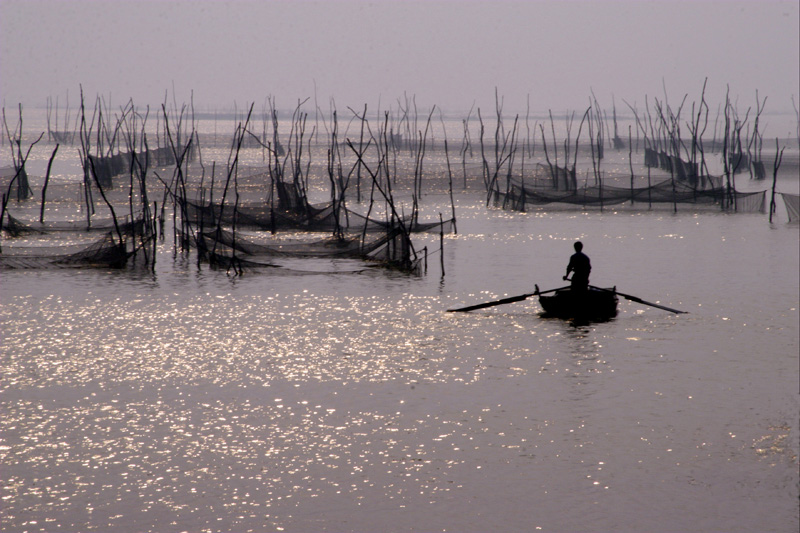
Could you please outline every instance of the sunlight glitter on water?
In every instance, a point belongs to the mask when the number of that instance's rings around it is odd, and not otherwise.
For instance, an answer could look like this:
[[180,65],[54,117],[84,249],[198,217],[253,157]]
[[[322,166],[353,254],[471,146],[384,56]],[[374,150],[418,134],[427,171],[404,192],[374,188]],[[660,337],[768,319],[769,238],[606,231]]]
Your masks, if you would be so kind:
[[[459,486],[447,481],[449,470],[463,468],[465,461],[445,456],[464,450],[498,446],[516,451],[527,439],[507,441],[508,431],[497,432],[481,445],[477,428],[494,409],[460,410],[457,419],[420,413],[409,417],[398,411],[369,411],[338,407],[336,396],[353,394],[356,384],[402,380],[411,391],[425,383],[474,383],[481,378],[483,364],[467,370],[443,358],[441,330],[434,334],[423,325],[432,305],[429,297],[386,302],[373,298],[298,297],[290,299],[238,301],[234,308],[215,298],[210,307],[189,301],[180,307],[164,301],[157,311],[147,302],[50,301],[40,305],[41,331],[58,331],[45,350],[35,350],[24,340],[42,337],[35,330],[24,336],[9,330],[5,344],[27,354],[26,361],[18,360],[8,385],[39,388],[59,387],[69,394],[57,398],[46,393],[38,403],[19,403],[3,422],[4,430],[26,436],[3,455],[11,471],[22,467],[45,471],[57,466],[61,474],[47,481],[47,498],[36,487],[36,482],[6,485],[12,499],[26,501],[28,511],[73,516],[73,526],[88,518],[109,524],[132,517],[114,511],[136,493],[143,510],[168,509],[185,521],[201,509],[190,502],[208,497],[225,502],[224,513],[243,505],[250,515],[269,516],[267,510],[294,497],[348,494],[361,504],[380,494],[387,499],[404,498],[410,486],[432,502]],[[256,396],[221,402],[212,391],[273,385],[277,380],[286,384],[273,404],[252,403]],[[299,401],[292,389],[310,392],[304,384],[332,380],[349,386],[325,393],[327,401],[305,396]],[[451,354],[480,339],[455,336],[456,328],[444,334]],[[348,484],[325,473],[344,469],[352,479]],[[490,373],[507,376],[526,371],[522,368],[493,369]],[[95,501],[79,514],[69,501]],[[485,340],[501,353],[503,340],[493,336]],[[341,331],[348,327],[348,349],[343,354]],[[407,439],[420,432],[431,433],[418,443]],[[113,486],[97,486],[97,479],[117,479]],[[394,404],[406,411],[410,405],[400,398]],[[404,309],[402,316],[422,317],[398,320],[396,309]],[[65,498],[53,503],[49,497],[63,493]],[[93,323],[75,335],[78,324]],[[290,315],[281,310],[289,306],[299,311]],[[442,432],[450,424],[463,430]],[[38,410],[50,413],[45,419],[35,414]],[[206,483],[209,475],[223,484]],[[136,400],[143,391],[150,400]],[[14,313],[14,304],[3,309]]]
[[[189,260],[163,258],[155,278],[116,273],[29,273],[4,276],[2,291],[3,418],[0,422],[4,506],[17,529],[159,530],[165,525],[186,530],[386,530],[386,524],[423,524],[426,530],[461,529],[581,529],[626,519],[641,529],[658,530],[661,525],[709,525],[707,506],[723,506],[731,517],[713,525],[765,524],[764,506],[785,517],[786,472],[794,472],[784,391],[796,367],[796,304],[784,289],[796,281],[780,267],[795,260],[796,232],[760,229],[761,221],[706,215],[699,226],[695,216],[567,214],[496,216],[479,202],[458,221],[462,232],[445,243],[446,275],[441,281],[435,268],[423,279],[380,274],[289,277],[253,275],[231,280],[224,273],[199,269]],[[590,243],[598,283],[619,284],[621,290],[692,311],[679,317],[621,300],[617,320],[581,327],[539,317],[535,299],[475,313],[444,313],[445,309],[531,291],[533,283],[559,282],[572,241],[578,234]],[[717,238],[751,232],[758,254],[751,258],[741,240]],[[729,282],[762,270],[769,273],[731,291]],[[564,512],[564,501],[580,513]]]

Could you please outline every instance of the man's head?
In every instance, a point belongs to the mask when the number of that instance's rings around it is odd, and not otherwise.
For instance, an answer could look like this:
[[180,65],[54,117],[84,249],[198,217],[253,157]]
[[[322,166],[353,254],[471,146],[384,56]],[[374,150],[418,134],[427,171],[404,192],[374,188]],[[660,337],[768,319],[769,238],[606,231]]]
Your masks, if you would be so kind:
[[583,247],[583,244],[579,241],[578,241],[574,243],[574,248],[576,252],[581,252]]

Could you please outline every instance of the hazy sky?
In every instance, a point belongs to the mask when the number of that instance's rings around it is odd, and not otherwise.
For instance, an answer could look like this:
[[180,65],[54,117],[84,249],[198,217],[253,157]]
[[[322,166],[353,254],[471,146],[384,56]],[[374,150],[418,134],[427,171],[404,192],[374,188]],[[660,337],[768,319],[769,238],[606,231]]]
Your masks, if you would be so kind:
[[188,102],[193,90],[195,108],[244,106],[274,96],[279,107],[292,108],[299,99],[315,98],[324,111],[333,98],[337,107],[394,106],[403,95],[414,96],[421,110],[435,104],[447,111],[458,112],[476,105],[487,110],[493,108],[496,87],[507,109],[525,110],[529,98],[534,111],[584,109],[593,90],[602,106],[610,106],[613,93],[619,107],[624,99],[643,107],[645,96],[663,98],[665,83],[671,104],[689,93],[689,101],[698,101],[704,78],[708,78],[707,99],[724,102],[726,85],[743,108],[755,105],[755,92],[768,97],[767,111],[792,111],[791,96],[800,106],[800,49],[798,1],[538,1],[516,2],[480,1],[227,1],[73,1],[0,0],[0,89],[4,106],[45,106],[47,96],[76,103],[81,83],[87,95],[103,95],[118,106],[132,97],[135,104],[158,104],[174,86],[178,102]]

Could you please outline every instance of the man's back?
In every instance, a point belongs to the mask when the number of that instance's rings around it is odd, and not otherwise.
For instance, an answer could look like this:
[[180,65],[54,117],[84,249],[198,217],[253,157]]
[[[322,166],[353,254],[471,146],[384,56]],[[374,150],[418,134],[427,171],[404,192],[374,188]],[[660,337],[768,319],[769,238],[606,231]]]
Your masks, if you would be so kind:
[[591,268],[590,260],[588,256],[582,252],[576,252],[571,257],[570,262],[571,270],[574,271],[574,275],[588,279]]
[[585,287],[588,283],[591,266],[589,257],[580,251],[578,251],[571,256],[568,268],[568,272],[572,271],[572,281],[573,287]]

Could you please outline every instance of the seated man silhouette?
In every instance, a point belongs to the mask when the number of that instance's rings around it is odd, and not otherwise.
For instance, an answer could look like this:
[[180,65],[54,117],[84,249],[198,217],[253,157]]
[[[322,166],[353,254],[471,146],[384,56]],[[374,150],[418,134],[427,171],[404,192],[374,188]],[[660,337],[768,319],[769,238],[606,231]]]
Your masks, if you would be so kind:
[[586,291],[588,288],[591,266],[589,257],[582,252],[583,246],[581,242],[577,240],[574,244],[575,253],[571,257],[566,270],[566,274],[563,279],[567,280],[572,272],[571,285],[572,291]]

